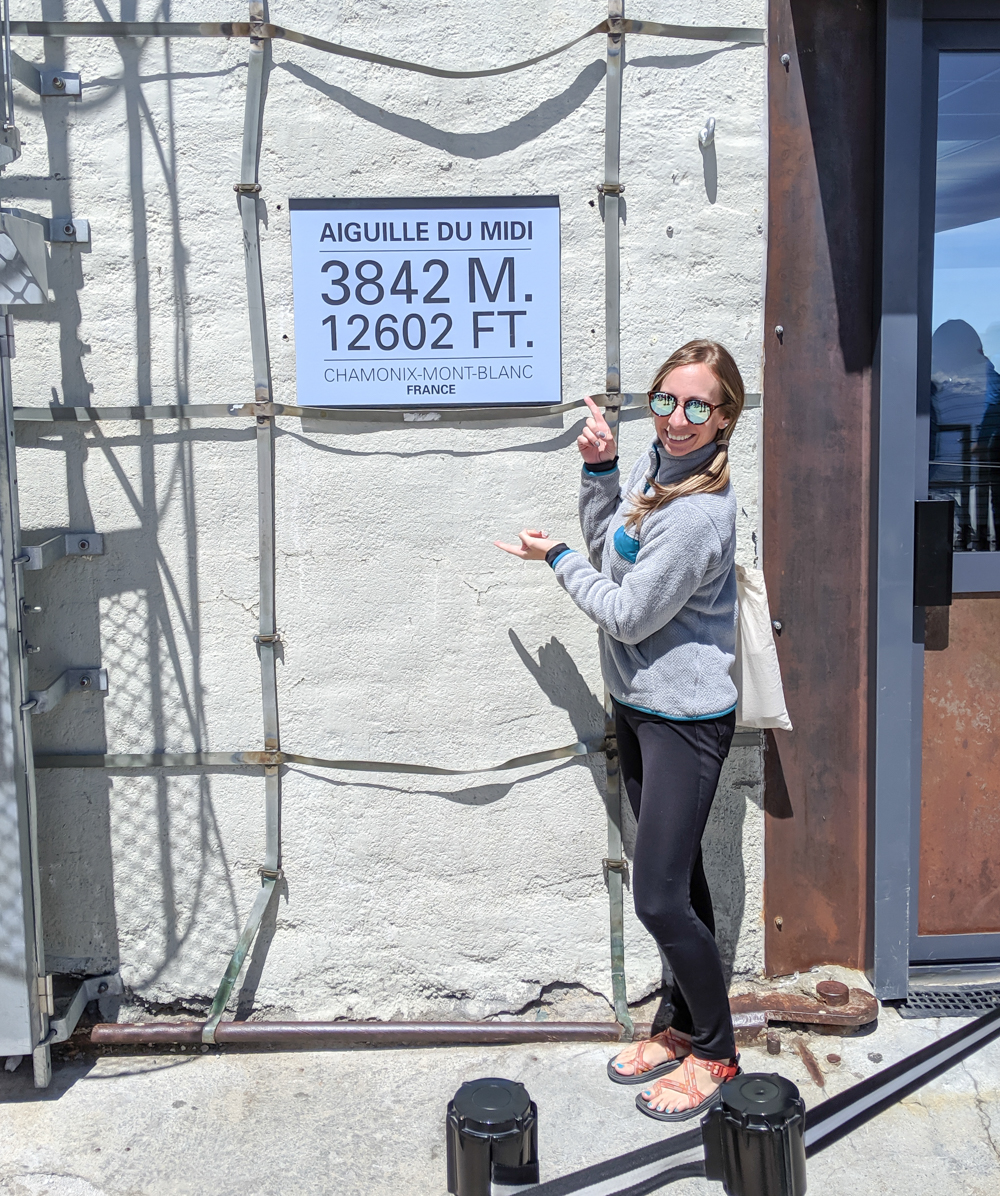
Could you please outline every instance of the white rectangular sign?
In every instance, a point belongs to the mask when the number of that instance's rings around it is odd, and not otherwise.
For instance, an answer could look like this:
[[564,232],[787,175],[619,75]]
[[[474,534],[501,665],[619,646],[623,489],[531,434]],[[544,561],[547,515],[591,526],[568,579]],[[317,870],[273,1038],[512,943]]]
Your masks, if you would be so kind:
[[558,196],[532,197],[413,199],[290,199],[298,405],[383,407],[559,403],[561,396],[560,296],[560,240]]

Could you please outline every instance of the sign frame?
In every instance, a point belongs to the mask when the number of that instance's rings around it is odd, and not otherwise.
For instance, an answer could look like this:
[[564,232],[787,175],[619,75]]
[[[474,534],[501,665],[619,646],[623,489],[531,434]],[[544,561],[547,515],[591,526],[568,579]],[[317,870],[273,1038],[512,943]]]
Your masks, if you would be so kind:
[[[512,196],[377,197],[373,198],[355,197],[304,198],[289,197],[288,206],[291,219],[293,304],[296,338],[296,379],[297,401],[300,406],[321,410],[398,410],[437,410],[446,411],[450,408],[503,409],[518,408],[529,412],[534,409],[547,407],[562,401],[563,386],[562,338],[561,309],[562,305],[561,208],[559,195],[520,195]],[[550,312],[546,318],[551,322],[554,314],[555,362],[548,358],[546,379],[543,384],[554,394],[524,400],[508,394],[485,400],[472,398],[465,394],[456,393],[453,385],[451,393],[401,395],[400,401],[347,403],[303,401],[303,361],[299,350],[307,340],[301,334],[306,319],[311,318],[296,301],[296,284],[306,266],[298,265],[309,251],[295,248],[295,212],[317,212],[342,213],[346,216],[353,212],[425,211],[429,213],[439,213],[442,218],[449,212],[484,211],[489,209],[529,213],[533,210],[555,213],[555,230],[554,245],[550,242],[540,250],[540,256],[555,252],[555,284],[557,300],[554,313]],[[515,317],[526,313],[512,312],[497,313],[509,317],[511,342],[515,337]],[[481,242],[469,248],[495,254],[501,246],[484,246]],[[480,269],[478,281],[490,293],[490,280]],[[480,332],[508,331],[506,324],[497,324],[493,328],[481,327]],[[503,278],[502,270],[493,282],[498,290]],[[480,358],[466,358],[462,360],[502,360],[484,355]],[[452,359],[444,357],[438,359],[443,366],[451,366]],[[337,309],[327,297],[328,313],[333,314]],[[426,251],[433,251],[436,245],[428,243]],[[509,284],[513,290],[513,264]],[[390,278],[382,274],[383,283],[388,283]],[[469,268],[470,276],[473,270],[471,258]],[[481,380],[481,365],[479,377],[471,380]],[[398,361],[407,364],[401,356]],[[467,365],[466,371],[475,368]],[[359,357],[357,364],[364,364]],[[400,253],[394,249],[389,253]],[[526,247],[519,247],[523,253]],[[472,288],[470,283],[470,304]]]

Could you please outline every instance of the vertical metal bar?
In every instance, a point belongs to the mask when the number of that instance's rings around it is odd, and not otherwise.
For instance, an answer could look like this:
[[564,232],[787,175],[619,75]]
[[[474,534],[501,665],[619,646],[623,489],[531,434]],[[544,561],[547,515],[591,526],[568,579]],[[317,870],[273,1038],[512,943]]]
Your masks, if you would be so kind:
[[874,809],[874,980],[876,995],[883,999],[907,996],[911,905],[911,815],[914,799],[913,722],[913,565],[916,434],[918,387],[918,260],[913,248],[919,243],[920,127],[922,58],[922,0],[888,0],[885,12],[882,250],[881,259],[881,312],[875,357],[878,430],[875,456],[877,528],[875,647]]
[[[268,19],[264,0],[250,0],[250,38],[241,170],[237,193],[242,222],[255,401],[262,404],[271,400],[271,378],[264,292],[260,258],[258,181],[262,124],[270,50],[270,39],[255,37],[255,31]],[[258,530],[259,534],[259,631],[257,642],[261,672],[264,751],[279,751],[280,745],[276,668],[277,634],[275,592],[275,482],[274,417],[257,415]],[[276,766],[265,767],[265,854],[261,873],[262,885],[219,987],[202,1031],[202,1042],[215,1042],[215,1032],[280,876],[280,769]]]
[[609,395],[621,392],[620,360],[620,263],[619,226],[621,102],[624,34],[614,31],[622,25],[624,17],[624,0],[609,0],[609,34],[607,40],[605,151],[604,177],[606,359],[606,390]]
[[[0,359],[0,390],[2,397],[3,452],[0,461],[0,545],[3,551],[2,572],[3,589],[4,647],[7,668],[4,680],[12,723],[9,730],[13,759],[2,762],[10,781],[9,794],[13,801],[6,809],[5,830],[9,835],[14,830],[21,868],[20,895],[23,917],[16,920],[24,929],[24,942],[17,947],[18,960],[3,958],[2,969],[6,974],[23,971],[26,1003],[19,1012],[28,1014],[26,1028],[32,1048],[35,1087],[46,1087],[52,1077],[49,1047],[33,1045],[43,1041],[48,1031],[48,1009],[39,998],[39,980],[46,975],[38,853],[37,812],[30,713],[21,708],[27,698],[27,666],[23,646],[23,582],[12,397],[8,335],[7,352]],[[1,1010],[0,1014],[14,1023],[13,1010]],[[10,318],[0,314],[0,319],[9,335]],[[11,928],[15,922],[8,908],[6,925]],[[2,946],[6,956],[13,944],[7,940]]]
[[14,106],[12,82],[11,45],[10,16],[10,0],[3,0],[3,31],[4,35],[3,56],[4,84],[5,91],[4,100],[5,107],[4,118],[4,128],[14,125]]
[[[622,73],[624,34],[618,31],[624,18],[624,0],[609,0],[609,33],[607,41],[605,152],[604,181],[606,364],[606,391],[610,396],[621,392],[620,351],[620,328],[619,179]],[[625,870],[621,826],[621,795],[615,727],[610,695],[605,691],[608,848],[607,884],[609,893],[612,990],[616,1019],[623,1028],[623,1038],[631,1040],[634,1028],[628,1009],[624,961],[624,880]],[[611,405],[605,409],[605,417],[613,432],[617,429],[620,406]]]

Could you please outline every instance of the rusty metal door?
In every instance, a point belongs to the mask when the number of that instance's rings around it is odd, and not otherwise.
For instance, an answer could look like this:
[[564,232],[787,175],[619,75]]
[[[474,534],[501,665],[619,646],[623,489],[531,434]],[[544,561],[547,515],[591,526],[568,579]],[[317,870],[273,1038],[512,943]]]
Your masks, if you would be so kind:
[[923,232],[925,262],[921,287],[922,409],[917,480],[927,496],[954,503],[949,537],[954,553],[952,605],[917,609],[917,631],[923,623],[922,690],[913,713],[919,736],[919,803],[916,809],[910,941],[910,964],[1000,960],[1000,152],[1000,22],[951,22],[925,21],[924,79]]

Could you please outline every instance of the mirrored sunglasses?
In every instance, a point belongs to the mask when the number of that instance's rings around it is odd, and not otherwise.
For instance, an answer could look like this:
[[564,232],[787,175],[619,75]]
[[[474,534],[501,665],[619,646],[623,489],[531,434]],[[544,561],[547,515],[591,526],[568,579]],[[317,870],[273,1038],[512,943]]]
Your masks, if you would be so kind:
[[[691,424],[698,425],[706,423],[715,409],[721,405],[714,405],[700,399],[693,398],[683,402],[683,409],[685,417]],[[665,392],[657,391],[648,393],[649,405],[654,414],[664,417],[672,415],[676,408],[678,403],[676,396]]]

